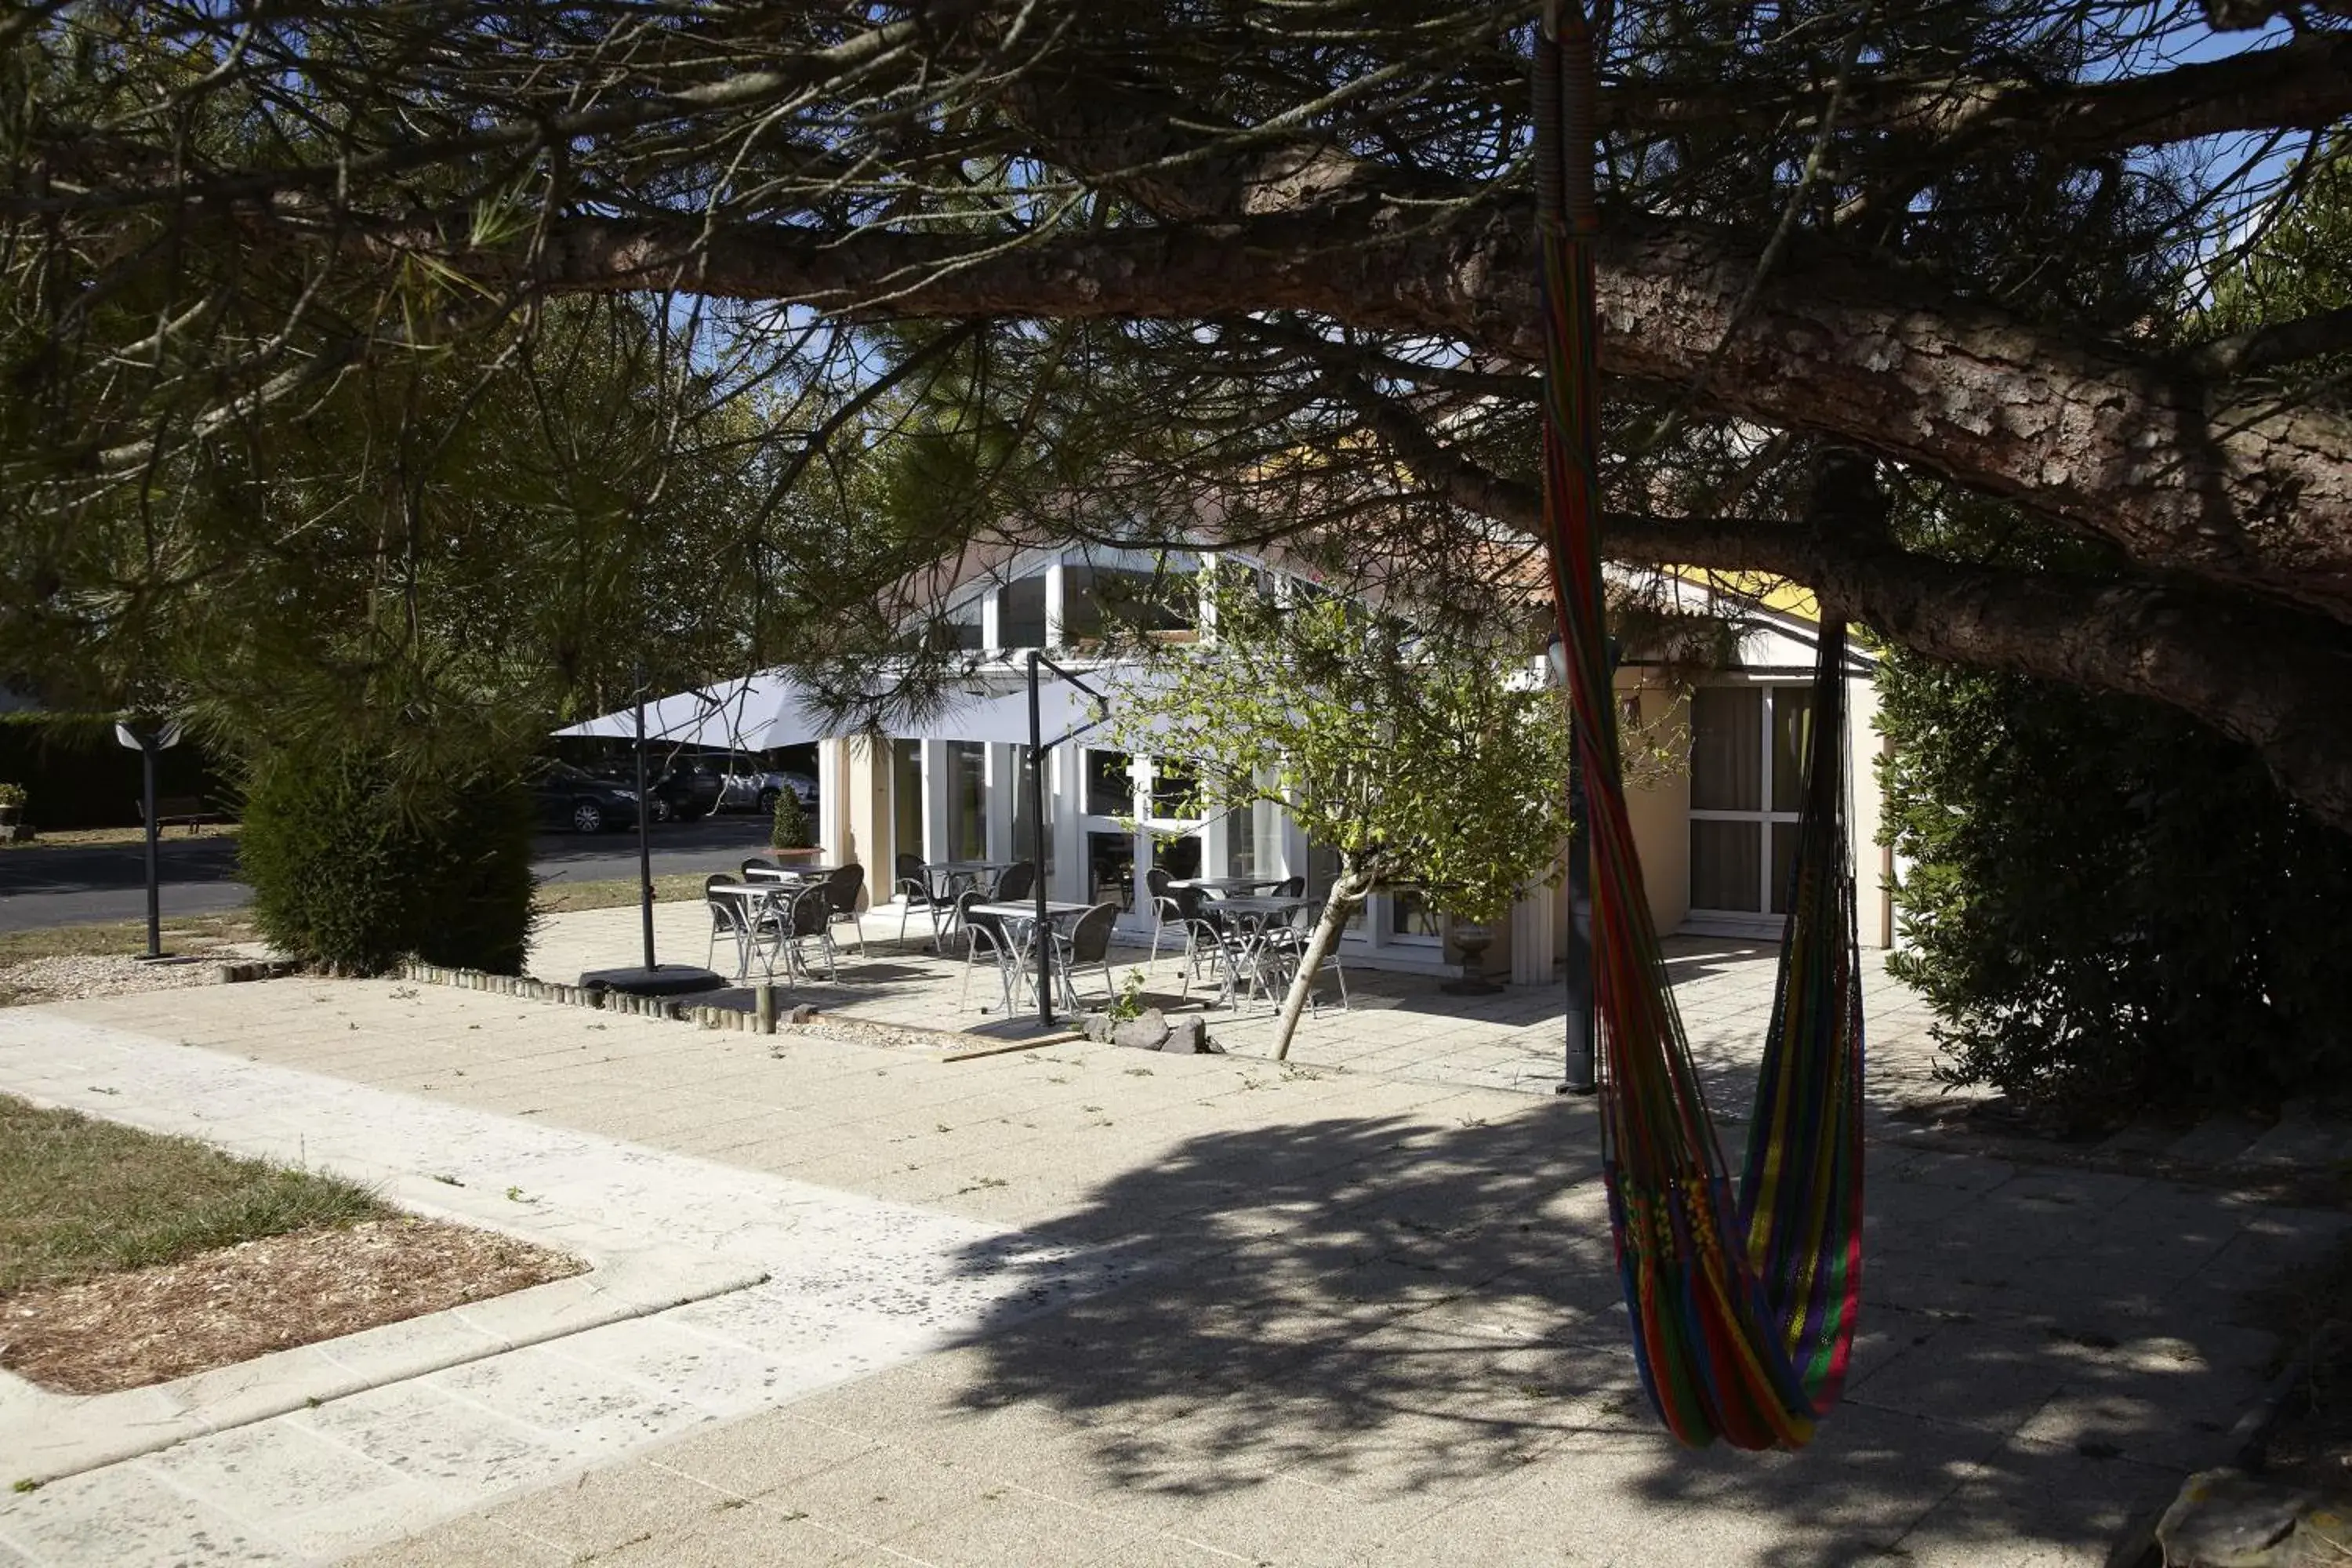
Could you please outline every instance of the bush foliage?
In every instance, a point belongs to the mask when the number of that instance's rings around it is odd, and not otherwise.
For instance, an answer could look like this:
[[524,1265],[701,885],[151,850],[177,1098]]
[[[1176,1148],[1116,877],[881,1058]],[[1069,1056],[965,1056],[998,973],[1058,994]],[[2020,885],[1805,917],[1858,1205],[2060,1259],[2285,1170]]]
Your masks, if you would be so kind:
[[530,858],[534,813],[530,794],[512,770],[485,765],[469,776],[402,784],[389,764],[366,752],[348,750],[322,754],[278,754],[256,765],[238,854],[254,891],[256,925],[271,942],[289,955],[379,973],[412,955],[432,963],[519,974],[534,925]]
[[1905,944],[1888,966],[1928,996],[1957,1080],[1994,1086],[2091,1121],[2147,1105],[2263,1104],[2352,1084],[2352,1011],[2342,1006],[2343,917],[2352,907],[2352,841],[2284,798],[2250,752],[2157,707],[2015,678],[1962,671],[1897,654],[1884,667],[1882,722],[1895,744],[1885,768],[1890,842],[1908,863],[1896,896]]

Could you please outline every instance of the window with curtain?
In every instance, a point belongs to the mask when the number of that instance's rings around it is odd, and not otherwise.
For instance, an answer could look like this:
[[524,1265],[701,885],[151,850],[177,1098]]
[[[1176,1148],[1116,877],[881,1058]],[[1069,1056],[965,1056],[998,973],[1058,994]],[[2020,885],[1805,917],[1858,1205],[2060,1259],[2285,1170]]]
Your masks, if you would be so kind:
[[1758,688],[1702,688],[1694,692],[1691,703],[1691,807],[1695,810],[1753,812],[1761,807],[1763,690]]
[[1799,684],[1699,688],[1691,703],[1690,907],[1695,910],[1764,916],[1785,912],[1789,875],[1796,842],[1796,817],[1802,805],[1804,757],[1811,721],[1811,689]]

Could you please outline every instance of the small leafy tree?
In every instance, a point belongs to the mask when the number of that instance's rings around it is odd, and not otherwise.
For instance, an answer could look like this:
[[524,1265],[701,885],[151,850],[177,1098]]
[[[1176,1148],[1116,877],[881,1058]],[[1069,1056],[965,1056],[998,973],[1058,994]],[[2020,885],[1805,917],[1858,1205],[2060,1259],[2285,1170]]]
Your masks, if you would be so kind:
[[778,795],[773,807],[771,842],[772,847],[780,849],[803,849],[812,846],[813,831],[796,792],[786,786]]
[[1270,800],[1289,812],[1311,841],[1336,852],[1341,864],[1279,1014],[1275,1055],[1284,1058],[1316,978],[1349,918],[1378,885],[1420,881],[1434,908],[1464,918],[1488,919],[1528,883],[1552,876],[1567,833],[1568,734],[1559,696],[1527,679],[1532,660],[1506,626],[1432,628],[1348,600],[1317,595],[1282,605],[1230,581],[1212,585],[1215,635],[1198,645],[1164,650],[1112,726],[1125,746],[1185,759],[1194,767],[1193,806],[1207,815]]

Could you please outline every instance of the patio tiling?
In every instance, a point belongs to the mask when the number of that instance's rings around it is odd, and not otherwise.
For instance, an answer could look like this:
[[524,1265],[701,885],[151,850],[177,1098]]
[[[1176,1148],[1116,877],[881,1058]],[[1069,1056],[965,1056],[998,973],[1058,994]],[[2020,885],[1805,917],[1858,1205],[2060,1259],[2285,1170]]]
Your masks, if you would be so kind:
[[[1436,978],[1349,966],[1349,1007],[1339,1009],[1328,979],[1318,987],[1325,1005],[1302,1021],[1288,1058],[1295,1063],[1524,1092],[1551,1093],[1561,1080],[1565,1024],[1561,985],[1507,985],[1491,996],[1450,995]],[[863,917],[866,951],[846,950],[835,981],[797,984],[788,997],[842,1017],[904,1028],[1002,1036],[1021,1026],[997,1010],[1001,991],[992,969],[979,967],[963,999],[964,960],[929,952],[929,931],[919,911],[902,944],[898,909],[887,905]],[[1746,1105],[1769,1016],[1778,949],[1769,942],[1685,936],[1666,942],[1675,996],[1716,1107],[1737,1114]],[[1925,1001],[1885,973],[1880,953],[1864,952],[1864,992],[1869,1027],[1869,1089],[1877,1110],[1937,1095]],[[1195,983],[1185,996],[1181,958],[1171,945],[1155,963],[1140,945],[1114,949],[1113,973],[1143,971],[1145,1002],[1168,1009],[1202,1008],[1211,1037],[1229,1053],[1271,1056],[1276,1010],[1261,1001],[1240,1010],[1215,1005],[1215,985]],[[635,909],[564,914],[548,920],[534,946],[530,972],[543,979],[570,982],[583,973],[631,961],[640,942]],[[657,953],[665,962],[700,963],[709,927],[701,904],[680,902],[656,906]],[[724,968],[734,953],[723,942],[715,962]]]

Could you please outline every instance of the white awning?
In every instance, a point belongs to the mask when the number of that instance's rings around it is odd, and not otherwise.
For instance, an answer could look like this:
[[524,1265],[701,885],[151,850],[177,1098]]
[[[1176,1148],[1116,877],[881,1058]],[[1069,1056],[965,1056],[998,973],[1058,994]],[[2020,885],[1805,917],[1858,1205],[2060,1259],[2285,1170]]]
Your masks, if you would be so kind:
[[[756,752],[808,742],[829,734],[827,716],[812,702],[809,689],[785,671],[772,670],[710,687],[677,693],[646,704],[646,739],[662,743],[717,750]],[[554,731],[558,737],[635,738],[635,711],[632,707]]]
[[[842,732],[814,700],[811,689],[789,672],[778,669],[649,701],[646,708],[646,738],[667,745],[756,752],[812,742]],[[952,695],[925,716],[889,721],[883,728],[898,738],[1026,745],[1032,738],[1026,682],[1006,690],[1000,679]],[[1039,730],[1045,742],[1054,742],[1101,716],[1101,704],[1066,680],[1048,678],[1039,689]],[[635,709],[625,709],[554,731],[558,737],[635,738]],[[1116,709],[1123,694],[1135,689],[1137,676],[1088,673],[1086,678]]]

